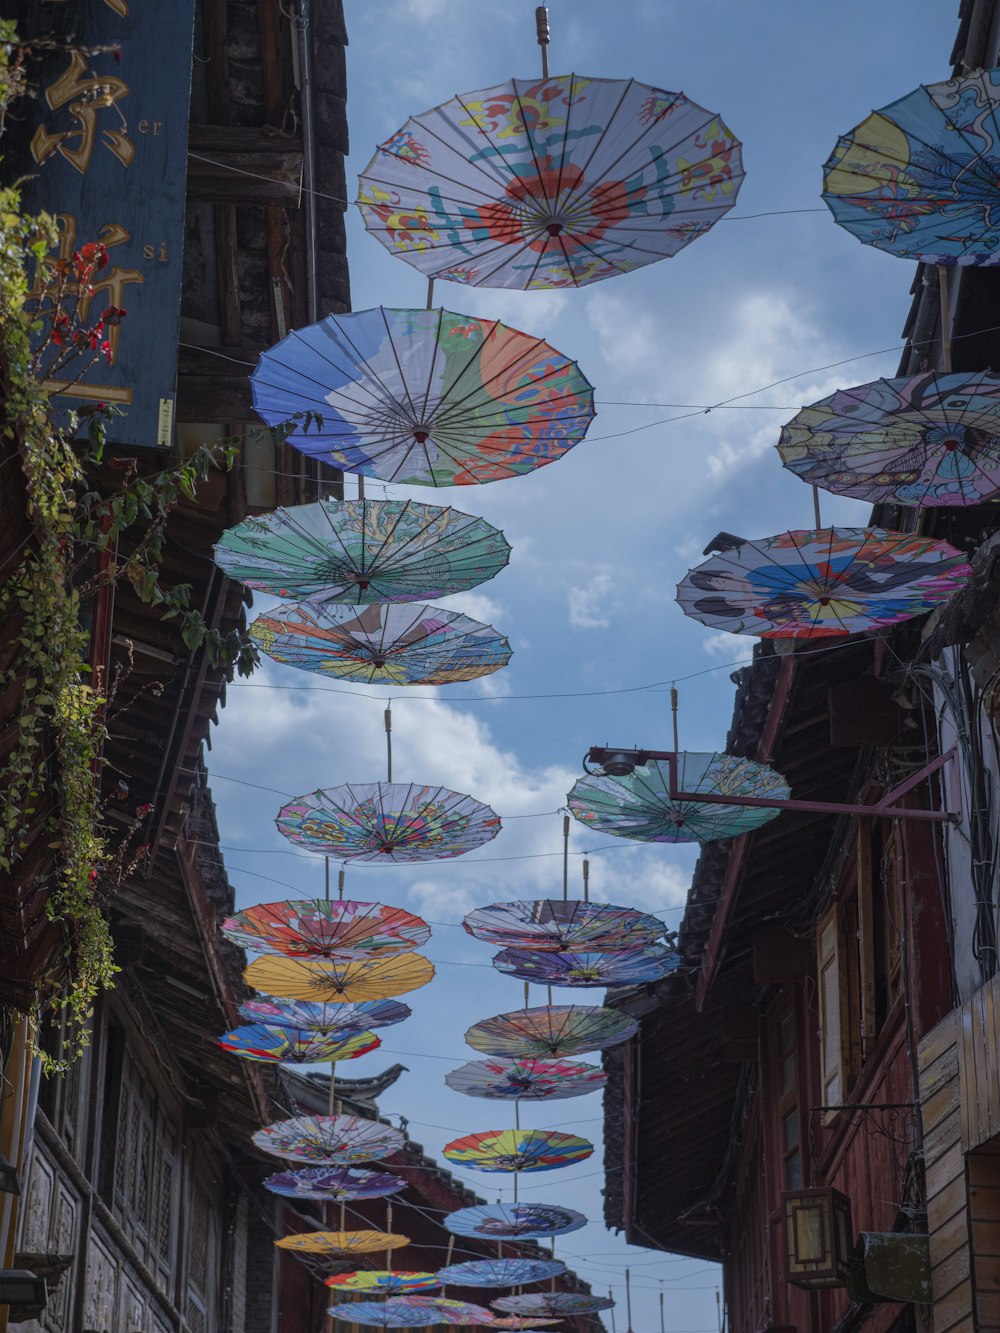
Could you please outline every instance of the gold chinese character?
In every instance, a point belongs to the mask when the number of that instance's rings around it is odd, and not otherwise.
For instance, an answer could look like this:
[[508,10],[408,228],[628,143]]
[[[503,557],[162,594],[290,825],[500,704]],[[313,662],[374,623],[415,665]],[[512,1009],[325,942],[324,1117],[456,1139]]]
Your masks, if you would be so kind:
[[[38,127],[31,141],[32,155],[40,165],[57,152],[83,175],[88,170],[99,132],[104,134],[103,143],[125,167],[130,167],[137,149],[125,131],[126,122],[117,103],[130,92],[129,85],[115,76],[98,76],[91,71],[88,76],[85,60],[79,51],[72,51],[68,69],[46,89],[46,100],[51,110],[59,110],[66,106],[77,127],[69,130],[49,132],[44,123]],[[99,128],[98,113],[105,109],[117,111],[122,128]]]
[[[129,12],[129,5],[128,0],[104,0],[104,3],[116,13],[120,17],[127,17]],[[53,0],[54,3],[66,3],[68,0]]]

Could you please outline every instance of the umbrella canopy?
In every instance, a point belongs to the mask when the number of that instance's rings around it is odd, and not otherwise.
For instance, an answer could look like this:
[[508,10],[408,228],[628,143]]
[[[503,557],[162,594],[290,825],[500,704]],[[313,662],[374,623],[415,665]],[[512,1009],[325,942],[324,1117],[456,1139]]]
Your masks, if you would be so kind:
[[405,1187],[405,1181],[388,1173],[332,1167],[314,1167],[275,1173],[263,1180],[264,1187],[273,1193],[292,1198],[323,1200],[334,1202],[341,1202],[382,1197],[396,1193]]
[[878,504],[887,503],[926,506],[966,506],[994,499],[1000,490],[1000,375],[988,372],[941,374],[931,371],[909,377],[881,380],[835,392],[803,409],[783,428],[777,447],[784,466],[809,484]]
[[476,909],[465,916],[463,924],[469,934],[488,943],[525,950],[590,951],[646,949],[662,937],[665,927],[656,917],[632,909],[605,904],[560,899],[497,903]]
[[455,1091],[467,1095],[499,1100],[556,1100],[579,1096],[603,1088],[608,1076],[599,1067],[563,1060],[526,1057],[507,1061],[499,1058],[470,1061],[445,1075],[445,1083]]
[[566,1270],[566,1265],[560,1261],[519,1258],[479,1259],[451,1265],[438,1271],[437,1280],[444,1285],[495,1287],[521,1286],[561,1276]]
[[[668,765],[655,760],[622,779],[597,773],[578,780],[566,799],[572,815],[593,830],[641,841],[678,843],[729,838],[761,826],[778,816],[780,810],[763,807],[711,804],[671,798]],[[791,791],[779,774],[763,764],[729,755],[681,752],[676,756],[679,790],[788,800]]]
[[470,1134],[448,1143],[442,1152],[449,1161],[488,1172],[530,1172],[557,1169],[585,1160],[593,1153],[593,1144],[581,1137],[556,1131],[531,1130],[489,1131]]
[[477,285],[523,289],[580,286],[669,257],[709,229],[734,204],[743,176],[740,145],[719,117],[678,94],[627,80],[600,79],[570,74],[537,80],[518,80],[460,96],[410,120],[380,147],[360,177],[358,201],[366,226],[389,251],[428,276]]
[[688,573],[678,586],[677,599],[683,611],[711,628],[769,638],[799,638],[845,636],[892,625],[926,613],[947,600],[967,582],[972,570],[961,552],[944,542],[913,534],[876,529],[832,528],[786,532],[741,544],[711,557]]
[[339,1291],[369,1291],[378,1294],[404,1294],[432,1290],[443,1285],[438,1276],[431,1272],[363,1269],[333,1275],[324,1279],[325,1285]]
[[515,1333],[528,1333],[533,1329],[557,1325],[562,1321],[558,1318],[551,1319],[532,1317],[508,1316],[504,1318],[497,1317],[490,1326],[495,1329],[515,1330]]
[[337,1032],[344,1034],[396,1024],[408,1018],[412,1012],[407,1004],[389,999],[345,1003],[282,999],[269,996],[262,996],[246,1002],[240,1008],[240,1016],[255,1022],[275,1023],[286,1026],[314,1029],[328,1033]]
[[280,809],[276,822],[279,831],[301,847],[342,860],[389,860],[403,862],[459,856],[494,838],[501,829],[500,819],[490,807],[467,795],[442,788],[405,784],[379,783],[343,786],[304,795]]
[[370,902],[311,899],[258,904],[223,921],[222,931],[231,940],[244,949],[304,958],[363,959],[397,954],[424,944],[430,937],[430,929],[421,918],[400,908]]
[[566,1292],[543,1292],[534,1294],[500,1297],[490,1303],[496,1309],[522,1316],[577,1315],[593,1313],[612,1308],[615,1303],[612,1298]]
[[586,1216],[572,1209],[560,1206],[525,1203],[510,1204],[479,1205],[455,1211],[444,1218],[444,1226],[453,1234],[470,1238],[505,1239],[535,1239],[572,1233],[587,1225]]
[[616,1010],[593,1006],[545,1006],[506,1013],[478,1022],[467,1030],[465,1038],[468,1045],[487,1055],[517,1058],[525,1056],[570,1056],[615,1045],[627,1040],[638,1031],[638,1021]]
[[506,950],[494,955],[493,966],[499,971],[526,981],[555,986],[588,987],[638,985],[660,979],[679,966],[681,956],[673,949],[655,947],[641,952],[608,952],[564,953]]
[[409,685],[449,684],[483,677],[506,666],[512,654],[508,640],[493,628],[455,611],[415,604],[380,604],[358,609],[331,604],[307,603],[280,607],[257,618],[249,628],[250,639],[276,661],[333,678],[370,684]]
[[412,991],[426,985],[435,975],[433,965],[421,954],[408,953],[372,960],[325,960],[309,961],[276,956],[263,956],[251,963],[243,973],[249,985],[270,995],[330,1002],[338,1000],[349,1002],[373,1000]]
[[271,425],[281,425],[300,412],[312,414],[292,430],[286,442],[334,467],[403,484],[442,486],[480,483],[520,475],[558,459],[582,439],[594,415],[593,389],[574,363],[541,340],[495,321],[438,310],[378,309],[329,316],[306,329],[296,330],[261,357],[251,380],[255,409]]
[[218,1044],[230,1053],[255,1061],[306,1064],[354,1059],[371,1052],[381,1045],[380,1039],[371,1032],[352,1033],[332,1035],[315,1030],[265,1024],[251,1024],[237,1028],[221,1037]]
[[347,1115],[333,1116],[300,1116],[276,1122],[257,1131],[251,1138],[255,1146],[272,1155],[288,1159],[306,1161],[318,1165],[349,1165],[389,1157],[405,1145],[404,1133],[380,1122]]
[[229,576],[254,589],[299,600],[357,604],[421,601],[466,590],[494,577],[506,565],[511,550],[502,533],[484,521],[450,509],[419,504],[411,501],[327,499],[250,518],[225,532],[215,548],[215,561]]
[[837,222],[863,242],[906,259],[944,265],[997,264],[1000,260],[1000,240],[993,217],[1000,174],[1000,137],[997,115],[1000,110],[1000,70],[992,69],[922,86],[868,116],[837,143],[825,166],[823,197]]
[[435,1324],[478,1326],[483,1325],[493,1326],[498,1320],[489,1310],[470,1303],[437,1298],[416,1296],[389,1297],[385,1302],[351,1302],[332,1306],[328,1311],[334,1318],[347,1322],[379,1327],[428,1327]]
[[410,1238],[405,1235],[369,1230],[335,1232],[319,1231],[289,1235],[274,1242],[277,1247],[302,1253],[323,1254],[363,1254],[397,1249],[410,1243]]

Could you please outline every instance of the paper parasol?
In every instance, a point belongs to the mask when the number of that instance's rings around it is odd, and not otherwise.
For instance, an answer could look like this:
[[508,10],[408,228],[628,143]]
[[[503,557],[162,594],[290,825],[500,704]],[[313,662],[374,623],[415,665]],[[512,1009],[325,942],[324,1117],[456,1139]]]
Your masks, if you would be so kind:
[[475,938],[500,946],[521,949],[563,951],[599,951],[649,948],[664,935],[665,926],[656,917],[628,908],[590,902],[543,899],[497,903],[474,910],[466,915],[462,925]]
[[674,949],[656,947],[641,951],[566,953],[542,952],[509,949],[500,952],[491,960],[498,971],[526,981],[553,986],[582,987],[606,987],[640,985],[659,979],[680,966],[680,956]]
[[[779,810],[765,807],[713,804],[671,797],[669,768],[664,761],[653,761],[623,778],[591,773],[577,781],[566,799],[574,817],[595,831],[637,840],[674,843],[704,842],[733,837],[763,825],[778,817]],[[706,753],[678,752],[677,775],[679,791],[788,800],[791,790],[782,776],[767,766],[741,757]]]
[[277,956],[263,956],[253,961],[244,972],[245,979],[250,986],[265,993],[295,999],[350,1002],[373,1000],[409,992],[426,985],[434,976],[434,966],[421,954],[407,953],[368,961],[348,961],[320,960],[313,962]]
[[216,563],[231,577],[256,590],[299,601],[343,602],[353,604],[424,601],[466,590],[494,577],[506,565],[511,550],[502,533],[482,520],[453,510],[409,501],[371,500],[337,501],[327,499],[250,518],[225,532],[215,548]]
[[280,663],[343,681],[404,686],[449,684],[481,678],[506,666],[512,654],[508,640],[492,627],[455,611],[422,605],[377,604],[359,609],[332,604],[304,603],[267,611],[250,625],[249,636],[269,656]]
[[443,1150],[445,1158],[454,1163],[489,1172],[531,1172],[558,1169],[587,1159],[593,1152],[593,1144],[581,1137],[556,1131],[532,1130],[489,1131],[470,1134],[448,1143]]
[[379,308],[329,316],[308,328],[296,330],[262,355],[251,378],[255,411],[274,427],[300,415],[286,442],[333,467],[405,485],[447,486],[487,482],[526,473],[557,459],[582,439],[593,417],[593,389],[574,363],[540,339],[494,321],[441,310]]
[[525,1285],[561,1276],[566,1270],[566,1266],[562,1261],[521,1258],[497,1258],[471,1261],[451,1265],[438,1271],[437,1278],[442,1284],[470,1287],[504,1287]]
[[328,1311],[334,1318],[346,1322],[379,1327],[427,1327],[433,1324],[477,1326],[493,1326],[497,1321],[495,1315],[487,1309],[468,1303],[433,1297],[402,1296],[392,1297],[383,1302],[357,1302],[334,1305]]
[[239,1027],[221,1037],[218,1044],[227,1052],[255,1061],[306,1064],[354,1059],[373,1051],[381,1045],[380,1038],[371,1032],[349,1033],[339,1037],[309,1029],[263,1024],[251,1024]]
[[332,1167],[309,1167],[275,1173],[263,1180],[264,1187],[273,1193],[292,1198],[324,1200],[336,1203],[389,1196],[405,1188],[405,1181],[388,1173]]
[[672,256],[705,232],[733,206],[743,177],[740,145],[718,115],[694,103],[684,95],[635,82],[566,74],[511,82],[463,94],[410,120],[380,146],[359,179],[358,203],[367,229],[392,253],[431,278],[442,278],[470,285],[522,289],[578,287]]
[[339,1232],[319,1231],[289,1235],[274,1242],[277,1247],[302,1253],[323,1254],[362,1254],[393,1250],[410,1244],[410,1238],[404,1235],[370,1230],[340,1231]]
[[501,829],[500,819],[490,807],[467,795],[442,788],[405,784],[377,783],[350,785],[310,793],[281,808],[276,821],[279,831],[293,842],[309,850],[341,860],[410,862],[459,856],[493,839]]
[[893,625],[924,614],[951,598],[967,582],[972,570],[961,552],[945,542],[915,534],[876,529],[830,528],[786,532],[736,545],[714,555],[688,573],[677,587],[677,600],[684,612],[712,629],[771,638],[800,638],[846,636]]
[[364,959],[392,955],[423,945],[430,937],[430,929],[420,917],[402,909],[371,902],[312,899],[257,904],[226,919],[222,926],[223,933],[236,944],[247,950],[306,958]]
[[438,1276],[431,1272],[362,1269],[350,1272],[335,1274],[324,1279],[325,1285],[339,1291],[364,1292],[393,1295],[433,1290],[443,1284]]
[[579,1096],[602,1088],[608,1079],[606,1073],[596,1066],[562,1060],[525,1057],[521,1059],[505,1060],[499,1058],[470,1061],[445,1075],[446,1084],[455,1091],[467,1095],[499,1100],[555,1100]]
[[453,1234],[469,1238],[504,1239],[537,1239],[574,1232],[587,1225],[586,1216],[568,1207],[528,1203],[510,1204],[478,1205],[458,1210],[444,1217],[444,1226]]
[[570,1056],[615,1045],[630,1039],[638,1030],[638,1021],[616,1010],[594,1006],[562,1006],[556,1005],[514,1011],[476,1022],[465,1034],[466,1044],[487,1055],[517,1058],[524,1056]]
[[380,1122],[347,1115],[334,1116],[300,1116],[276,1122],[256,1132],[251,1138],[255,1146],[272,1155],[289,1159],[310,1162],[317,1165],[349,1165],[389,1157],[405,1145],[405,1134]]
[[594,1313],[612,1308],[615,1303],[611,1298],[567,1292],[543,1292],[523,1295],[500,1297],[491,1302],[494,1309],[522,1316],[575,1315]]
[[405,1020],[413,1013],[407,1004],[389,999],[345,1003],[282,999],[271,996],[260,996],[241,1005],[240,1016],[254,1022],[261,1022],[330,1032],[337,1031],[344,1034],[392,1025]]

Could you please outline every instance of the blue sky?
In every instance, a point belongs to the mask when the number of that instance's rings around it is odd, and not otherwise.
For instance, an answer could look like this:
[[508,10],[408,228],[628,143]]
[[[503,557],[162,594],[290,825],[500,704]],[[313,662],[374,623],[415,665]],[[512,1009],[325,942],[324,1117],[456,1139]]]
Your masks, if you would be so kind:
[[[810,492],[779,466],[773,447],[780,427],[800,406],[836,388],[895,373],[899,346],[913,268],[859,244],[834,224],[819,199],[822,166],[839,133],[918,84],[947,78],[958,5],[909,0],[806,1],[554,0],[551,71],[634,78],[686,94],[722,115],[743,144],[747,175],[734,214],[675,258],[576,292],[516,293],[438,285],[435,299],[453,311],[499,317],[572,355],[595,386],[599,414],[588,439],[557,464],[525,478],[443,493],[391,487],[390,496],[451,504],[503,527],[514,549],[510,566],[489,585],[446,602],[492,622],[510,636],[516,654],[508,670],[477,685],[393,697],[396,780],[441,783],[491,803],[507,824],[495,842],[465,858],[408,868],[349,869],[348,895],[409,906],[436,924],[427,953],[439,966],[434,983],[409,997],[415,1017],[383,1033],[385,1048],[342,1072],[367,1074],[398,1058],[411,1070],[383,1100],[383,1110],[408,1116],[412,1134],[433,1153],[462,1132],[513,1127],[511,1114],[493,1103],[458,1096],[442,1083],[447,1068],[473,1056],[461,1039],[470,1022],[521,1004],[521,984],[493,973],[489,948],[468,938],[457,923],[474,904],[561,892],[560,807],[591,743],[668,744],[670,680],[681,682],[681,747],[714,750],[724,743],[732,708],[731,664],[747,659],[753,641],[710,634],[673,604],[675,585],[719,528],[753,537],[813,523]],[[281,796],[384,777],[383,701],[269,664],[247,685],[234,685],[210,758],[228,868],[242,903],[323,894],[322,860],[295,852],[272,828]],[[375,145],[416,113],[462,93],[539,71],[532,2],[495,5],[470,0],[347,0],[351,195]],[[615,1289],[617,1329],[626,1329],[623,1268],[632,1265],[634,1333],[659,1330],[658,1292],[665,1291],[667,1332],[715,1333],[714,1268],[627,1247],[603,1229],[599,1155],[576,1167],[524,1178],[521,1197],[569,1204],[596,1220],[557,1247],[598,1292]],[[695,852],[596,838],[575,825],[573,877],[579,877],[580,850],[592,846],[592,896],[656,911],[676,926]],[[355,307],[424,305],[426,284],[369,237],[352,209],[348,250]],[[601,1098],[591,1096],[522,1112],[522,1123],[601,1137]],[[824,520],[863,522],[865,507],[824,499]],[[738,410],[720,408],[669,423],[684,410],[654,404],[711,405],[747,392]],[[487,1198],[512,1197],[493,1177],[465,1171],[467,1181]]]

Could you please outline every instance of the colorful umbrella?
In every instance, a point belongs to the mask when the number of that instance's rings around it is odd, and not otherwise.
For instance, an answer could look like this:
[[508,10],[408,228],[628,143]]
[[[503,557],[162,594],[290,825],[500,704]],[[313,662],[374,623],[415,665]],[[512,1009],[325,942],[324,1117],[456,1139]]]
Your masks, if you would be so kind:
[[563,951],[591,951],[647,949],[663,936],[665,926],[657,918],[629,908],[571,900],[536,900],[499,903],[476,909],[465,916],[463,924],[467,932],[476,938],[495,945],[520,949]]
[[391,1297],[383,1302],[351,1302],[332,1306],[328,1311],[334,1318],[347,1322],[380,1327],[426,1327],[436,1324],[478,1326],[495,1325],[497,1320],[490,1310],[468,1303],[439,1298],[415,1296]]
[[512,654],[507,639],[491,627],[454,611],[422,605],[379,604],[360,609],[320,603],[305,603],[294,606],[281,606],[258,617],[248,631],[253,642],[276,661],[337,679],[368,684],[407,685],[448,684],[480,678],[506,666]]
[[387,1173],[331,1167],[315,1167],[275,1173],[265,1179],[263,1184],[270,1192],[287,1197],[341,1202],[382,1197],[393,1194],[404,1188],[406,1181]]
[[364,1269],[332,1275],[323,1280],[328,1287],[343,1291],[367,1291],[388,1294],[404,1294],[432,1290],[443,1285],[438,1276],[430,1272],[423,1272]]
[[341,501],[323,500],[250,518],[225,532],[215,548],[215,559],[224,572],[251,588],[303,601],[343,602],[354,604],[420,601],[469,589],[495,576],[506,565],[511,550],[502,533],[485,522],[453,510],[406,501],[372,500]]
[[612,1298],[566,1292],[543,1292],[523,1295],[500,1297],[491,1302],[493,1308],[514,1314],[526,1316],[569,1315],[579,1315],[593,1313],[612,1308],[615,1303]]
[[[597,773],[577,780],[567,799],[570,812],[591,830],[642,841],[679,843],[730,838],[766,824],[780,813],[778,809],[708,803],[670,797],[670,772],[665,762],[653,761],[621,779]],[[734,756],[703,753],[679,752],[676,759],[679,791],[788,800],[791,792],[783,777],[765,765]]]
[[270,996],[262,996],[246,1002],[240,1008],[240,1016],[252,1021],[270,1023],[301,1028],[309,1028],[328,1033],[335,1031],[344,1034],[392,1025],[407,1019],[413,1013],[407,1004],[389,999],[352,1003],[331,1003],[302,1000],[280,999]]
[[743,176],[740,145],[719,117],[679,94],[629,81],[567,75],[516,81],[460,96],[412,119],[380,147],[360,177],[358,202],[367,228],[392,252],[428,276],[477,285],[525,289],[580,286],[669,257],[709,229],[734,204]]
[[489,1327],[497,1329],[513,1330],[517,1333],[530,1333],[530,1330],[558,1325],[562,1319],[530,1318],[515,1316],[508,1316],[504,1318],[497,1317]]
[[988,371],[941,375],[930,370],[912,377],[878,381],[838,391],[803,409],[784,427],[777,447],[784,466],[809,484],[878,504],[886,503],[927,506],[966,506],[994,499],[1000,491],[1000,376]]
[[453,1234],[469,1238],[506,1239],[535,1239],[574,1232],[587,1225],[586,1216],[574,1210],[559,1206],[525,1203],[510,1204],[479,1205],[455,1211],[444,1218],[444,1226]]
[[1000,133],[996,116],[1000,110],[1000,70],[991,69],[920,87],[867,117],[838,142],[825,166],[823,197],[837,222],[863,242],[907,259],[945,265],[983,265],[1000,263],[1000,240],[993,217],[1000,174]]
[[525,1056],[570,1056],[615,1045],[630,1039],[638,1030],[638,1021],[616,1010],[593,1006],[545,1006],[506,1013],[481,1021],[469,1028],[465,1035],[466,1044],[487,1055],[517,1058]]
[[441,788],[403,784],[375,783],[320,790],[301,797],[281,809],[276,821],[279,831],[296,844],[340,860],[380,860],[385,857],[398,863],[459,856],[494,838],[501,829],[500,819],[490,807],[464,794]]
[[311,899],[258,904],[224,920],[222,929],[229,939],[244,949],[303,958],[364,959],[397,954],[424,944],[430,937],[430,929],[421,918],[400,908],[370,902]]
[[926,613],[947,600],[966,583],[972,571],[961,552],[946,543],[918,535],[877,529],[832,528],[787,532],[742,544],[713,556],[693,570],[678,584],[677,599],[685,613],[712,628],[770,638],[799,638],[843,636],[892,625]]
[[439,310],[377,309],[330,316],[304,330],[296,330],[262,356],[251,380],[255,409],[271,425],[281,425],[297,414],[312,414],[290,432],[288,444],[335,467],[396,483],[441,486],[480,483],[520,475],[558,459],[582,439],[594,415],[593,389],[574,363],[540,339],[491,320]]
[[334,1116],[300,1116],[276,1122],[257,1131],[251,1138],[255,1146],[272,1155],[288,1159],[306,1161],[318,1165],[349,1165],[389,1157],[405,1145],[405,1134],[380,1122],[347,1115]]
[[325,960],[309,961],[276,956],[263,956],[253,961],[244,972],[244,978],[251,987],[271,995],[331,1002],[339,999],[345,1002],[373,1000],[409,992],[426,985],[435,975],[433,965],[420,954],[407,953],[369,961],[357,960]]
[[679,966],[680,956],[675,950],[657,947],[640,952],[605,952],[563,953],[505,950],[493,956],[493,966],[499,971],[525,981],[554,986],[586,987],[639,985],[660,979]]
[[470,1134],[448,1143],[443,1150],[445,1158],[454,1163],[489,1172],[530,1172],[557,1169],[585,1160],[593,1153],[593,1144],[581,1137],[556,1131],[530,1130],[489,1131]]
[[467,1095],[499,1100],[558,1100],[582,1095],[602,1088],[607,1080],[606,1072],[595,1066],[562,1060],[525,1057],[513,1060],[493,1059],[470,1061],[445,1075],[445,1083],[453,1090]]
[[302,1253],[323,1254],[360,1254],[394,1250],[410,1243],[410,1238],[405,1235],[369,1230],[335,1232],[319,1231],[289,1235],[273,1242],[280,1248]]
[[371,1052],[381,1045],[380,1039],[370,1032],[331,1035],[310,1029],[260,1024],[252,1024],[237,1028],[221,1037],[218,1044],[226,1051],[254,1061],[306,1064],[354,1059]]
[[560,1261],[519,1258],[497,1258],[458,1263],[441,1269],[437,1274],[437,1280],[445,1285],[495,1287],[521,1286],[561,1276],[566,1270],[566,1265]]

